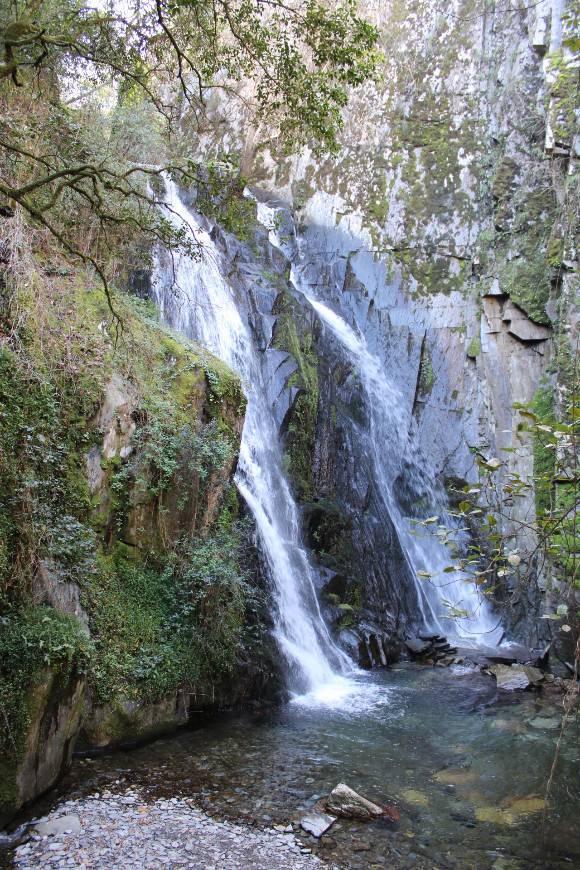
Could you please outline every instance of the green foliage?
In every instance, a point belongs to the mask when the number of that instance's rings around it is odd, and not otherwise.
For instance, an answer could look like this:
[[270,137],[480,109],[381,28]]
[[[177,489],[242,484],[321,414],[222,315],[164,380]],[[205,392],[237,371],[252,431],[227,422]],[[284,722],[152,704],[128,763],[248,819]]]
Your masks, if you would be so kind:
[[[3,532],[0,553],[0,608],[12,605],[26,597],[35,563],[42,559],[59,559],[61,579],[77,579],[90,562],[94,544],[92,530],[83,523],[88,504],[86,481],[75,473],[75,462],[79,462],[79,451],[87,447],[89,438],[83,413],[86,409],[83,394],[73,404],[68,383],[45,381],[40,373],[25,368],[16,354],[7,348],[0,348],[0,524]],[[36,558],[29,558],[31,550]]]
[[0,752],[16,757],[23,747],[30,718],[29,700],[30,690],[38,676],[48,668],[58,671],[58,678],[61,682],[66,680],[73,669],[79,674],[88,670],[94,649],[89,634],[74,616],[58,613],[48,607],[27,607],[19,612],[12,612],[2,619],[0,631],[0,716],[2,720],[0,731]]
[[247,241],[251,236],[251,232],[256,223],[255,210],[255,203],[244,195],[246,181],[235,164],[225,158],[220,162],[209,162],[200,167],[200,173],[203,178],[203,183],[197,187],[195,203],[197,209],[206,216],[214,218],[223,228],[237,236],[239,239]]
[[[355,0],[343,0],[331,6],[311,0],[288,6],[269,0],[127,0],[120,11],[113,2],[105,9],[88,7],[77,0],[16,0],[0,7],[0,195],[18,207],[67,252],[97,270],[110,300],[109,281],[125,271],[127,262],[142,240],[191,251],[196,247],[187,228],[171,222],[160,209],[162,171],[170,172],[198,188],[211,190],[216,177],[200,172],[189,157],[189,135],[175,137],[176,129],[197,135],[205,122],[207,94],[218,87],[233,92],[249,79],[254,83],[252,103],[258,118],[266,118],[277,144],[286,149],[308,142],[320,151],[335,151],[348,91],[374,74],[378,61],[376,28],[357,14]],[[242,197],[239,177],[235,189],[217,201],[217,212],[229,230],[245,236],[252,208]]]
[[[147,423],[138,429],[134,438],[134,451],[130,459],[122,463],[115,469],[111,482],[111,489],[115,496],[117,530],[122,529],[127,513],[132,505],[131,493],[136,489],[142,498],[145,494],[150,500],[160,497],[173,485],[179,486],[181,493],[179,506],[183,507],[189,493],[188,483],[196,474],[203,485],[211,473],[225,466],[233,458],[233,447],[229,440],[220,435],[215,420],[194,430],[189,424],[178,428],[171,418],[171,405],[163,401],[156,409],[155,417],[150,413]],[[201,502],[202,492],[198,491],[197,497]],[[175,479],[179,473],[179,482]]]
[[[556,473],[556,456],[553,439],[546,437],[552,433],[541,430],[536,427],[533,444],[534,456],[534,475],[536,479],[536,508],[539,515],[544,515],[551,507],[553,492],[553,479]],[[540,424],[546,426],[550,429],[555,423],[555,406],[554,387],[547,383],[537,389],[531,408]]]
[[100,570],[92,577],[83,590],[83,598],[90,616],[96,652],[89,676],[99,702],[108,702],[116,697],[154,699],[182,687],[193,688],[202,693],[211,685],[220,684],[235,668],[241,648],[247,582],[238,562],[242,530],[235,524],[228,529],[221,526],[214,535],[204,539],[184,538],[164,555],[135,561],[123,546],[118,546],[111,556],[101,558]]

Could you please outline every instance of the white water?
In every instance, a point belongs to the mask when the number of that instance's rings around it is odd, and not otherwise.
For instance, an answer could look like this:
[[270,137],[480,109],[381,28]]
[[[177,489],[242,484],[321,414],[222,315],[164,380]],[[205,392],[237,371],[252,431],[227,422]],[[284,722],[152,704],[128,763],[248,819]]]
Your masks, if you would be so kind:
[[354,670],[352,662],[332,641],[321,615],[315,588],[315,574],[301,540],[298,510],[283,471],[282,453],[274,420],[266,395],[260,364],[248,327],[240,315],[232,289],[223,275],[220,255],[208,233],[203,230],[196,218],[181,202],[175,183],[166,178],[167,217],[177,226],[189,228],[199,247],[197,259],[184,254],[175,257],[170,271],[157,264],[155,292],[162,315],[172,326],[200,343],[240,375],[247,399],[246,416],[242,436],[236,483],[254,518],[271,577],[276,600],[275,637],[289,665],[291,689],[314,701],[334,699],[339,703],[351,693],[351,682],[338,674]]
[[453,572],[444,570],[455,565],[448,548],[429,527],[411,521],[402,514],[394,492],[395,484],[405,465],[405,474],[420,478],[423,490],[428,490],[433,513],[437,515],[442,525],[452,526],[443,494],[437,491],[424,461],[418,463],[410,433],[410,422],[404,410],[405,404],[399,390],[392,382],[379,358],[369,351],[364,336],[357,335],[341,316],[314,295],[299,273],[299,256],[277,233],[276,209],[259,203],[258,218],[270,231],[270,241],[294,260],[291,277],[295,289],[302,294],[345,350],[364,387],[369,413],[367,442],[375,486],[393,522],[410,574],[414,579],[422,622],[426,630],[452,638],[464,646],[493,646],[500,642],[503,631],[485,596],[467,574],[458,567]]

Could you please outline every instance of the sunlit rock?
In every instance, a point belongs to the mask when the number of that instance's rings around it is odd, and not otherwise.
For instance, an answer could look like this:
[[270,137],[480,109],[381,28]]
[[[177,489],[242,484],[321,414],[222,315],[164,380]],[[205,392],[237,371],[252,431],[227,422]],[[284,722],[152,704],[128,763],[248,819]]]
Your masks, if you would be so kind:
[[379,806],[368,800],[360,795],[344,783],[339,783],[332,791],[326,801],[326,807],[329,812],[340,817],[357,819],[363,821],[367,821],[384,816],[384,810]]
[[540,683],[544,677],[543,672],[534,667],[516,664],[509,666],[501,664],[496,664],[489,668],[489,669],[496,679],[498,689],[507,691],[522,690],[528,688],[528,686]]

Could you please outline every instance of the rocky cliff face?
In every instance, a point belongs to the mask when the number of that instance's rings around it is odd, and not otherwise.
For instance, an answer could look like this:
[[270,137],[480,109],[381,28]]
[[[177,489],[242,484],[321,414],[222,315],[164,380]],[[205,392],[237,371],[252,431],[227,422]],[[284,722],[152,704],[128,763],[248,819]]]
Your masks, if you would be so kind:
[[[267,651],[265,592],[254,583],[246,554],[252,550],[251,531],[238,517],[239,504],[232,480],[246,404],[237,377],[210,354],[159,326],[153,306],[119,295],[114,304],[119,320],[113,318],[101,290],[81,278],[50,277],[38,271],[31,276],[36,291],[16,290],[3,309],[4,324],[11,326],[11,340],[4,343],[0,354],[2,526],[2,631],[0,635],[0,710],[2,717],[0,819],[7,819],[23,804],[53,785],[76,745],[99,747],[141,740],[186,722],[190,712],[233,705],[261,695],[274,670]],[[245,565],[239,562],[244,541]]]
[[[250,184],[290,207],[298,227],[303,274],[311,287],[363,333],[370,348],[380,356],[407,403],[407,424],[415,430],[417,446],[443,485],[459,488],[480,478],[473,448],[486,458],[499,458],[504,464],[498,476],[504,480],[513,473],[532,478],[534,443],[514,405],[525,405],[550,392],[558,403],[558,369],[564,356],[574,352],[576,314],[573,233],[577,140],[573,140],[575,72],[567,63],[573,50],[574,10],[562,0],[518,6],[505,1],[490,5],[463,0],[444,6],[423,0],[379,2],[369,0],[361,5],[381,29],[385,61],[382,80],[359,89],[348,106],[341,152],[321,161],[307,151],[292,159],[263,147],[264,133],[238,105],[215,101],[198,147],[204,153],[237,152]],[[341,407],[355,414],[356,392],[340,359],[327,366],[328,349],[317,344],[319,392],[327,406],[314,425],[312,492],[324,499],[330,487],[339,488],[344,504],[334,528],[349,527],[372,494],[360,460],[342,474],[357,449],[336,435]],[[515,601],[511,619],[523,636],[538,640],[541,595],[534,586]],[[309,386],[300,372],[294,414],[286,418],[290,445],[301,439]],[[535,510],[533,490],[527,491],[502,526],[505,533],[514,533],[514,521],[531,517]],[[357,559],[367,564],[367,552],[379,549],[357,528]],[[380,572],[376,598],[387,602],[392,584],[386,564]],[[519,526],[514,543],[522,552],[534,542]],[[401,573],[393,543],[389,573]],[[301,458],[302,475],[311,461]]]

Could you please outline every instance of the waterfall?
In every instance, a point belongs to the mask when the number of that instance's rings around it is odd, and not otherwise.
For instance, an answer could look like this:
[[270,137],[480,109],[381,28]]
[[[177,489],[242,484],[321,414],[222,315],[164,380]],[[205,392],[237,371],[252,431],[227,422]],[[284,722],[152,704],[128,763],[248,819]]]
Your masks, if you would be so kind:
[[319,691],[324,687],[341,683],[336,672],[352,670],[352,662],[333,642],[322,617],[316,591],[315,572],[302,542],[298,510],[283,470],[283,457],[277,429],[268,399],[259,355],[254,346],[249,327],[242,316],[231,287],[226,280],[219,251],[194,214],[181,202],[176,185],[166,177],[166,216],[177,228],[191,233],[199,252],[197,256],[176,255],[166,268],[157,258],[154,291],[162,316],[171,326],[200,343],[239,374],[248,401],[235,481],[254,518],[262,551],[270,574],[275,597],[275,637],[288,664],[290,689],[297,693]]
[[279,229],[283,224],[277,215],[278,209],[259,202],[258,218],[270,231],[270,241],[292,260],[291,280],[297,292],[303,296],[340,345],[359,377],[365,393],[369,417],[366,431],[359,434],[364,440],[374,486],[394,525],[405,560],[416,589],[420,620],[425,631],[445,635],[466,646],[492,646],[500,642],[503,633],[499,619],[493,612],[487,598],[466,573],[454,562],[449,549],[441,540],[436,531],[429,531],[434,523],[423,525],[404,516],[396,497],[395,488],[402,479],[416,489],[420,486],[432,513],[450,530],[446,536],[458,542],[462,532],[453,529],[454,522],[449,514],[445,494],[437,486],[425,458],[419,455],[412,437],[410,423],[402,396],[379,358],[369,351],[364,335],[360,335],[335,311],[318,298],[306,281],[301,278],[299,248],[290,239],[281,237]]
[[413,455],[412,442],[408,436],[409,424],[401,410],[404,406],[402,398],[395,386],[390,382],[378,358],[369,352],[363,337],[359,337],[343,319],[327,306],[303,291],[310,304],[344,347],[360,375],[366,394],[370,411],[369,430],[369,443],[375,483],[395,526],[400,543],[415,582],[423,624],[428,630],[452,637],[461,643],[490,645],[498,642],[503,632],[487,600],[467,574],[454,565],[448,547],[441,543],[436,532],[430,532],[428,525],[413,523],[403,515],[394,494],[394,485],[406,463],[404,474],[421,478],[422,490],[428,489],[430,507],[444,525],[454,527],[442,494],[438,492],[425,464]]

